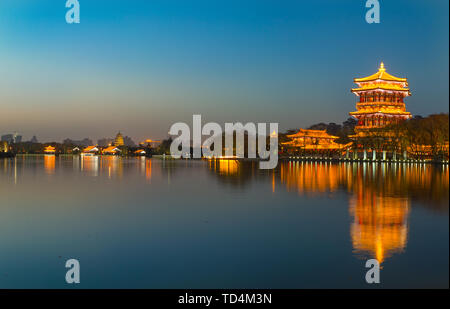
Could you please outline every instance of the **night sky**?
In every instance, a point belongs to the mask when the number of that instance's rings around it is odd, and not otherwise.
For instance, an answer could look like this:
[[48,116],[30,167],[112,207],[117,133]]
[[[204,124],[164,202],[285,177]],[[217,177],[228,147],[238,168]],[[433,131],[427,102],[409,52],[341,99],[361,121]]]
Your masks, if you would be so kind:
[[66,24],[65,0],[0,0],[0,133],[21,132],[27,140],[36,134],[40,141],[60,141],[68,137],[72,139],[113,137],[119,130],[139,141],[145,138],[165,138],[171,125],[179,120],[191,124],[193,114],[202,114],[204,122],[278,122],[281,130],[308,126],[318,122],[342,122],[348,118],[348,112],[355,110],[356,97],[350,92],[355,78],[374,74],[382,60],[391,75],[408,78],[412,96],[406,99],[407,110],[414,115],[448,112],[449,92],[449,2],[445,0],[381,0],[381,24],[367,24],[365,20],[365,0],[340,1],[332,0],[298,1],[240,0],[147,0],[108,1],[104,0],[79,0],[81,7],[81,24]]

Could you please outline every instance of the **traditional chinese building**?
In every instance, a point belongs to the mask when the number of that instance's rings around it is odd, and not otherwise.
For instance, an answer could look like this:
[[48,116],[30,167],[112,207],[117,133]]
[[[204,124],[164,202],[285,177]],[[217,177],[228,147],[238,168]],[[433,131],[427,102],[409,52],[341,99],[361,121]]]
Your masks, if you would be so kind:
[[135,151],[134,154],[139,156],[143,156],[146,155],[146,151],[143,149],[139,149]]
[[55,154],[56,152],[56,148],[50,145],[50,146],[45,147],[44,149],[44,153],[47,154]]
[[339,144],[334,141],[340,137],[330,135],[324,130],[314,130],[300,129],[297,133],[290,135],[286,136],[292,140],[287,142],[282,143],[282,145],[292,148],[300,150],[308,150],[312,151],[317,150],[339,150],[346,149],[351,144]]
[[121,150],[115,146],[111,146],[106,148],[102,151],[103,154],[108,155],[115,155],[120,154]]
[[44,168],[46,173],[50,175],[53,174],[54,174],[55,170],[56,160],[54,155],[48,155],[44,156]]
[[125,142],[124,144],[124,139],[121,133],[119,132],[116,136],[114,143],[114,146],[124,146]]
[[82,155],[87,156],[91,156],[95,155],[100,151],[98,147],[96,146],[89,146],[85,148],[84,148],[82,152]]
[[355,128],[356,136],[364,136],[367,131],[373,128],[379,128],[390,124],[395,123],[411,118],[411,114],[406,111],[406,107],[404,101],[406,97],[411,95],[406,78],[401,78],[395,77],[387,73],[383,63],[381,63],[377,73],[363,78],[355,78],[354,81],[358,87],[350,90],[358,96],[359,100],[356,105],[357,112],[350,112],[350,115],[356,118],[358,122]]

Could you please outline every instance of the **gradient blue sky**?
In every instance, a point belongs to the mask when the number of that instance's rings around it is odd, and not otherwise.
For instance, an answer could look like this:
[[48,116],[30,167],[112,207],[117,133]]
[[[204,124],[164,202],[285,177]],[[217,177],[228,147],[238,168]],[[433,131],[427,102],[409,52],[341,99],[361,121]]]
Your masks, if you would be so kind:
[[69,25],[65,21],[65,0],[0,0],[0,134],[18,130],[28,139],[34,134],[42,141],[59,141],[67,137],[76,139],[86,137],[94,139],[112,136],[119,130],[135,139],[166,137],[171,124],[180,121],[191,123],[193,113],[202,114],[204,122],[280,122],[280,129],[306,127],[317,122],[343,122],[355,107],[356,97],[350,93],[353,78],[366,76],[375,72],[383,60],[388,72],[399,77],[407,77],[413,94],[406,102],[409,112],[424,115],[448,111],[449,91],[449,2],[445,0],[381,0],[381,24],[366,24],[365,17],[365,0],[344,0],[285,1],[279,0],[160,0],[79,0],[81,7],[81,23]]

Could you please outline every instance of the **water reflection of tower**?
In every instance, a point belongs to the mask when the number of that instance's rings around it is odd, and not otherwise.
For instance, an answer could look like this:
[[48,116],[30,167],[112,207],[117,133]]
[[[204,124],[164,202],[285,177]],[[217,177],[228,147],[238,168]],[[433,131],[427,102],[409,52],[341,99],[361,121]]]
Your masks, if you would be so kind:
[[409,198],[389,197],[379,195],[370,187],[365,187],[365,189],[355,193],[350,199],[350,205],[349,210],[353,220],[350,233],[354,250],[356,254],[368,254],[374,257],[381,263],[388,257],[395,253],[402,252],[407,244],[408,224],[407,220],[409,215],[410,203]]
[[55,173],[55,167],[56,159],[54,155],[45,155],[44,158],[44,168],[46,173],[50,175]]
[[[407,246],[408,218],[410,205],[409,188],[411,180],[417,178],[412,175],[404,175],[403,171],[391,166],[366,164],[335,164],[303,162],[288,162],[280,165],[280,179],[288,191],[296,191],[299,195],[324,194],[345,188],[349,193],[349,210],[353,220],[350,229],[354,252],[362,255],[367,254],[375,257],[381,262],[396,252],[401,252]],[[416,168],[414,173],[419,173]]]

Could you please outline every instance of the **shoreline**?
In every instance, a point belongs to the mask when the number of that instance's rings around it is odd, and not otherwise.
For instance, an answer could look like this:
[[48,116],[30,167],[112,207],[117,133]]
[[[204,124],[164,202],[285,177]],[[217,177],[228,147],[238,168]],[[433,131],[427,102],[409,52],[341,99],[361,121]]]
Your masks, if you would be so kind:
[[[414,159],[399,159],[395,160],[391,159],[382,160],[384,159],[360,158],[353,159],[351,158],[343,158],[321,157],[286,156],[278,157],[278,161],[289,162],[313,162],[338,163],[342,162],[349,163],[396,164],[423,164],[444,165],[448,165],[450,161],[438,161]],[[198,159],[186,158],[174,158],[169,155],[153,155],[152,157],[142,156],[125,156],[103,155],[97,155],[94,157],[109,157],[132,158],[150,158],[162,160],[208,160],[212,161],[217,160],[223,161],[228,160],[232,160],[242,162],[254,162],[265,161],[258,158],[202,158]],[[60,156],[69,157],[77,156],[82,157],[78,154],[76,155],[70,154],[60,154],[56,155],[44,154],[15,154],[7,153],[9,154],[0,153],[0,159],[6,158],[23,157],[32,157],[53,156],[57,157]]]

